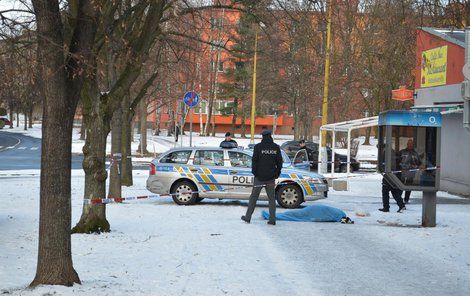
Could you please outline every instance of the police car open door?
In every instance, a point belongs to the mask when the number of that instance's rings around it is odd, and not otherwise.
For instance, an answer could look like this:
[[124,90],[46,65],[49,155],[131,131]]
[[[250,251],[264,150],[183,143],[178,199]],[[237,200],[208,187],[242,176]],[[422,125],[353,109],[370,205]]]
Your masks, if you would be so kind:
[[298,169],[310,170],[310,164],[307,151],[305,150],[307,149],[300,149],[295,155],[292,162],[293,167],[297,168]]

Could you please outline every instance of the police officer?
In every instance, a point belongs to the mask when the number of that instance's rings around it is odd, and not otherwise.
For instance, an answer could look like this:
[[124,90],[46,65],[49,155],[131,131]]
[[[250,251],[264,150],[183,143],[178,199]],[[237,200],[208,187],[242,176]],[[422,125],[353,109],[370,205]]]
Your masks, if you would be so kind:
[[246,214],[240,218],[249,224],[262,188],[264,186],[269,200],[269,213],[270,215],[268,224],[273,225],[277,224],[275,214],[276,210],[275,189],[275,180],[280,176],[283,162],[281,152],[279,145],[275,144],[269,130],[264,130],[262,133],[262,142],[255,145],[252,160],[252,172],[254,176],[254,183]]
[[227,148],[231,147],[234,148],[238,147],[238,143],[234,140],[232,138],[232,134],[229,132],[228,131],[225,135],[225,140],[224,140],[220,143],[220,147],[223,148]]

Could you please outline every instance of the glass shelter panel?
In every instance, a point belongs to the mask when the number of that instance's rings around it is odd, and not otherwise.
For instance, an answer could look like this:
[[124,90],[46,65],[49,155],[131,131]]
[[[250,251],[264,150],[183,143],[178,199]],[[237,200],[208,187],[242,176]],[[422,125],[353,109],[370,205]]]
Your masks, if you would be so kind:
[[[405,186],[435,186],[436,178],[436,163],[437,143],[436,128],[430,127],[396,126],[392,126],[391,147],[391,171]],[[386,145],[386,143],[379,143],[379,145]]]

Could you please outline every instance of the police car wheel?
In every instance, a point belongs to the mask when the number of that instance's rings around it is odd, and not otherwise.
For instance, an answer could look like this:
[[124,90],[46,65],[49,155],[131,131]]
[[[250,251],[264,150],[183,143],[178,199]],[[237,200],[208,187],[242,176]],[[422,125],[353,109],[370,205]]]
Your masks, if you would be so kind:
[[172,197],[175,203],[179,205],[191,205],[195,204],[198,198],[198,194],[196,193],[191,193],[196,191],[198,191],[197,190],[196,186],[192,183],[188,181],[180,181],[172,186],[171,193],[172,193]]
[[282,207],[285,208],[298,208],[303,201],[303,198],[302,193],[299,187],[295,185],[282,185],[277,191],[276,195],[278,204]]

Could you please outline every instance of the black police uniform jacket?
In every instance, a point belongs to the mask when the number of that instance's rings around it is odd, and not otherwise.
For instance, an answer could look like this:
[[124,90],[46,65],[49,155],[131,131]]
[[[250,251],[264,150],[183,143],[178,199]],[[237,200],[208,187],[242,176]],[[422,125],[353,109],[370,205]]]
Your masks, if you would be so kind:
[[283,162],[281,152],[279,145],[275,144],[272,139],[271,135],[264,135],[261,143],[256,144],[254,148],[254,152],[252,158],[252,173],[258,180],[263,181],[273,180],[278,178],[280,176]]

